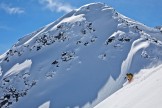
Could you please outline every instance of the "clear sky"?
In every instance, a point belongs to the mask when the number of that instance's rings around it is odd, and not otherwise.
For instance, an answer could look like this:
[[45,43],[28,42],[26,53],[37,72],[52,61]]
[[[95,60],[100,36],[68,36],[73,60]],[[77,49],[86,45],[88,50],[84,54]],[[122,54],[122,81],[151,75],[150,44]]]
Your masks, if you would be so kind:
[[86,4],[94,2],[102,2],[114,8],[119,12],[124,15],[140,22],[152,27],[159,25],[162,25],[162,0],[0,0],[0,54],[4,53],[7,50],[15,43],[16,43],[18,39],[26,35],[27,34],[32,32],[53,21],[67,13],[73,9],[78,8],[83,5]]

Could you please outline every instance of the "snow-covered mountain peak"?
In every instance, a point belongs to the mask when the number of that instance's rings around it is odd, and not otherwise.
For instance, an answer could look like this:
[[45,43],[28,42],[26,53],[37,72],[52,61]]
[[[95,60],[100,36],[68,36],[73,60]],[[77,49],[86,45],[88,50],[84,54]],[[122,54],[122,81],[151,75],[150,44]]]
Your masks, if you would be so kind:
[[[31,44],[33,39],[34,41],[34,38],[37,38],[46,33],[56,32],[57,29],[63,26],[64,26],[68,28],[71,28],[71,26],[76,26],[76,23],[96,22],[99,20],[113,20],[118,23],[118,27],[122,26],[123,29],[123,26],[129,26],[133,28],[133,27],[139,30],[149,30],[148,27],[138,22],[126,17],[123,15],[122,15],[116,11],[111,7],[110,7],[105,4],[99,2],[97,3],[93,3],[85,5],[78,9],[72,11],[56,21],[43,27],[37,31],[34,32],[28,36],[26,36],[19,41],[15,46],[22,45],[26,45],[30,44],[31,41]],[[104,24],[104,22],[98,22],[101,23],[103,26]],[[94,24],[93,27],[98,26]],[[157,31],[159,30],[154,30]]]
[[112,13],[114,10],[113,8],[105,4],[98,2],[99,3],[94,3],[88,4],[83,6],[78,9],[76,9],[76,14],[75,12],[76,16],[78,14],[82,14],[80,13],[84,14],[87,14],[91,12],[95,14],[98,14],[96,13],[100,14],[98,12],[105,11],[106,10]]
[[113,9],[111,7],[105,4],[100,2],[95,2],[97,3],[93,3],[87,4],[83,6],[78,9],[75,10],[79,11],[83,11],[87,12],[90,11],[101,10],[106,8],[110,8]]
[[113,9],[113,8],[101,3],[92,3],[72,11],[57,20],[22,38],[10,49],[4,54],[0,56],[0,76],[1,80],[0,85],[0,102],[1,107],[10,106],[14,108],[27,106],[27,108],[31,107],[36,108],[47,102],[52,108],[68,108],[66,107],[74,108],[76,107],[91,108],[104,99],[122,87],[123,83],[125,82],[124,77],[127,72],[136,73],[140,70],[153,64],[160,63],[162,60],[162,53],[161,49],[162,45],[162,33],[157,29],[148,27],[138,22],[124,16]]

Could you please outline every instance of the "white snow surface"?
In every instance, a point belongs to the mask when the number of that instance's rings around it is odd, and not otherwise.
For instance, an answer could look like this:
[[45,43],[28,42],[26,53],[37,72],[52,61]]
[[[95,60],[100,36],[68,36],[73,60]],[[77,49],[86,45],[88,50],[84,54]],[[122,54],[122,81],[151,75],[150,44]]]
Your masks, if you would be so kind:
[[50,101],[48,101],[44,103],[40,106],[37,108],[50,108]]
[[133,81],[130,83],[127,82],[124,84],[125,86],[116,92],[100,103],[96,106],[93,108],[161,108],[162,106],[162,93],[161,95],[162,87],[162,73],[161,75],[162,69],[162,65],[148,69],[142,69],[139,73],[135,75]]
[[7,107],[16,108],[36,108],[40,107],[61,108],[92,108],[121,88],[126,81],[124,78],[126,73],[130,72],[134,74],[138,73],[142,69],[155,66],[162,63],[162,33],[159,29],[147,27],[147,26],[124,16],[111,7],[101,3],[92,3],[82,6],[81,8],[74,10],[55,21],[43,27],[38,30],[23,37],[7,51],[4,54],[0,55],[0,107],[3,108]]
[[19,72],[26,71],[24,72],[29,72],[32,64],[32,61],[31,60],[28,60],[24,61],[24,62],[20,64],[18,63],[13,66],[9,71],[4,74],[4,77],[7,77],[12,75],[15,74],[15,75],[19,73]]

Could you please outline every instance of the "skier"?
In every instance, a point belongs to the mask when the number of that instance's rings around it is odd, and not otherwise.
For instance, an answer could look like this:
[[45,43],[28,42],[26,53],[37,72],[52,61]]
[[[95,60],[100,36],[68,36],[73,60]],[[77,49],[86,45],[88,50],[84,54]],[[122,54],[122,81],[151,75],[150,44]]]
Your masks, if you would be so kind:
[[133,74],[131,73],[127,73],[125,79],[126,77],[129,83],[131,82],[133,78]]

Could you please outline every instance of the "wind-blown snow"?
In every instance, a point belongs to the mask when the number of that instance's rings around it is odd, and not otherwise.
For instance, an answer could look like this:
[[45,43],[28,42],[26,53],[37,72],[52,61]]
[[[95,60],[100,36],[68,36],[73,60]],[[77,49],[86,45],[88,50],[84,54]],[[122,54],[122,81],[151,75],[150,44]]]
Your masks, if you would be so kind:
[[145,39],[140,38],[140,39],[135,40],[132,44],[130,51],[128,54],[127,58],[125,59],[127,60],[124,60],[121,66],[121,76],[119,76],[119,80],[122,79],[124,79],[126,73],[129,72],[130,66],[132,62],[133,57],[137,51],[142,50],[140,49],[144,49],[148,47],[150,43],[149,42],[144,40]]
[[64,23],[69,22],[73,23],[78,21],[82,21],[85,20],[84,15],[85,14],[80,14],[82,15],[72,16],[68,18],[63,19],[60,23]]
[[31,60],[28,60],[24,61],[24,62],[20,64],[18,63],[13,66],[9,71],[5,73],[3,77],[5,78],[6,77],[13,75],[15,75],[21,72],[29,72],[32,64],[32,61]]
[[129,72],[129,70],[133,57],[137,51],[141,50],[139,49],[144,49],[148,47],[150,43],[149,42],[144,40],[145,39],[140,38],[142,39],[138,39],[134,41],[131,48],[129,53],[128,54],[127,58],[126,59],[122,64],[121,71],[122,74],[127,74],[125,73]]
[[144,69],[134,76],[134,78],[132,82],[126,85],[115,93],[113,94],[95,107],[94,108],[132,108],[161,108],[162,106],[162,93],[161,95],[162,87],[162,74],[161,76],[162,69],[162,65],[148,69]]

